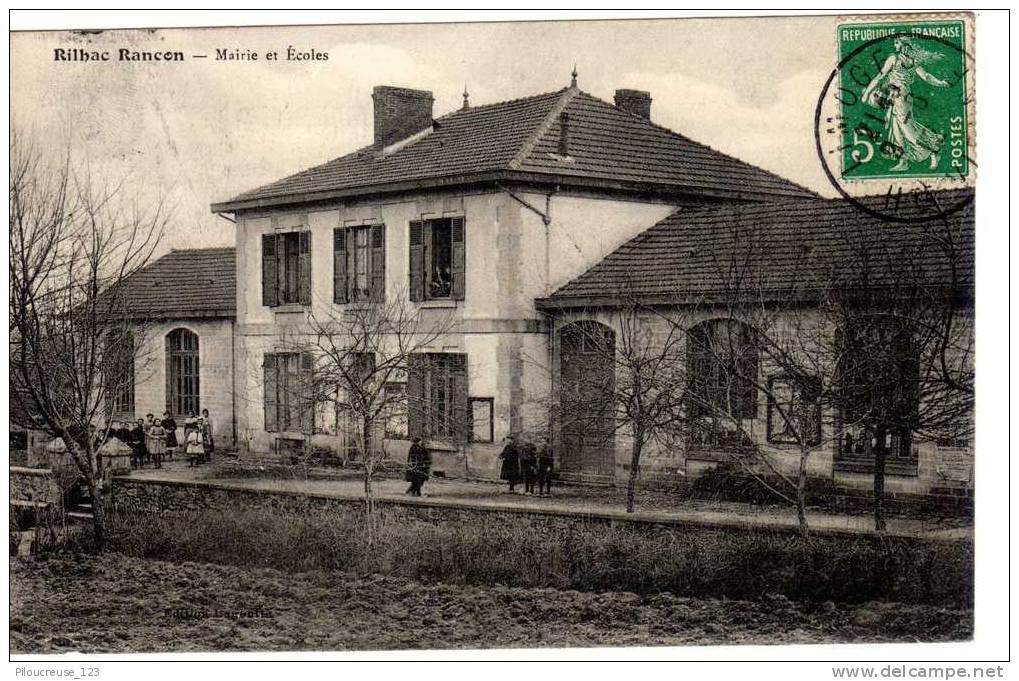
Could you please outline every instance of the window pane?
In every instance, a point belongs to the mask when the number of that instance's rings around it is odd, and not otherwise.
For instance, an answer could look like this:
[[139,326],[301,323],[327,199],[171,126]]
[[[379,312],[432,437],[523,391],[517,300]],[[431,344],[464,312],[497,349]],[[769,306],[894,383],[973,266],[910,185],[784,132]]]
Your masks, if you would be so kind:
[[432,275],[429,287],[429,297],[434,298],[442,298],[451,296],[452,264],[451,221],[447,219],[430,221],[432,237],[431,252],[432,257],[431,270]]
[[387,438],[396,439],[408,439],[408,414],[406,400],[406,383],[387,383],[384,388],[387,407],[387,411],[385,432]]
[[368,238],[369,234],[369,228],[357,228],[355,231],[356,238],[355,245],[356,259],[355,292],[355,299],[359,301],[364,301],[368,299],[369,295],[369,274],[368,270],[369,256],[368,250],[369,242]]
[[186,329],[177,329],[168,335],[166,365],[167,375],[167,408],[175,416],[185,416],[191,413],[200,414],[199,398],[200,392],[199,348],[198,335]]

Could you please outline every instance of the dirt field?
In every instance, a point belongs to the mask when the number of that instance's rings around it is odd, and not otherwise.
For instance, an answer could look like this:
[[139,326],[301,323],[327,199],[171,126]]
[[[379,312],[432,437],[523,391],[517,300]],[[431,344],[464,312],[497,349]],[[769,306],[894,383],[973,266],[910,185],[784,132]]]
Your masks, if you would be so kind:
[[57,556],[38,562],[11,558],[12,599],[9,641],[12,653],[67,652],[123,652],[262,650],[353,650],[427,648],[559,647],[744,643],[792,643],[962,640],[972,636],[972,612],[921,606],[875,603],[851,606],[797,604],[781,598],[758,601],[697,600],[662,594],[648,598],[617,592],[600,594],[540,589],[427,585],[386,577],[357,578],[343,573],[314,572],[289,575],[272,569],[228,567],[208,564],[174,564],[109,554],[98,557]]

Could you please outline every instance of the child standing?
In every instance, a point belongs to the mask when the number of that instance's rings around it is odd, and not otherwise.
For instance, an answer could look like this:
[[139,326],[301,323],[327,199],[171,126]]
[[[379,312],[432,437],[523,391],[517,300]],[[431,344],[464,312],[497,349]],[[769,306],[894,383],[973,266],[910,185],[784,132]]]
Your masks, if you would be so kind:
[[193,466],[202,462],[204,455],[204,449],[202,437],[200,430],[196,427],[192,427],[187,430],[186,443],[186,451],[189,461],[189,466]]
[[166,449],[166,435],[160,421],[153,421],[149,427],[147,435],[149,451],[152,457],[155,468],[161,468],[163,455]]

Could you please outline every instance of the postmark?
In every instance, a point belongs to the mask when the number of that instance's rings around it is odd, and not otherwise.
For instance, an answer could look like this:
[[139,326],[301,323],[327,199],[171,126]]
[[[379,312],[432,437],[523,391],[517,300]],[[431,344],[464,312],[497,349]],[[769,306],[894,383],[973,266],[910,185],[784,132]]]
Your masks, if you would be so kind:
[[900,17],[882,21],[851,21],[836,26],[838,62],[822,89],[815,114],[815,141],[823,169],[837,191],[865,211],[893,222],[917,222],[958,210],[971,200],[970,192],[950,203],[927,201],[932,190],[972,187],[976,166],[973,153],[975,148],[972,50],[968,49],[972,28],[964,16],[949,18]]

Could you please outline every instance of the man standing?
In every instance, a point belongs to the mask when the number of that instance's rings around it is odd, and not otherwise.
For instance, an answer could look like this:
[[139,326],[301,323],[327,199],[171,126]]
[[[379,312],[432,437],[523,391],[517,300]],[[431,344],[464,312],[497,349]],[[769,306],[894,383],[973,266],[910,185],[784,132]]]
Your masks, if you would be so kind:
[[551,496],[551,485],[554,465],[553,456],[548,438],[546,437],[537,452],[537,462],[538,492],[539,496]]
[[520,469],[525,485],[525,495],[533,495],[535,492],[535,482],[537,478],[537,449],[533,443],[529,440],[525,440],[520,447],[519,462]]
[[420,437],[414,437],[408,455],[407,471],[404,478],[411,483],[406,492],[407,495],[416,496],[421,496],[421,488],[430,475],[431,457],[429,450],[423,446]]
[[500,479],[507,481],[509,484],[509,493],[515,493],[515,485],[520,481],[520,448],[516,441],[516,437],[513,433],[506,437],[506,444],[499,456],[502,462],[501,464]]

